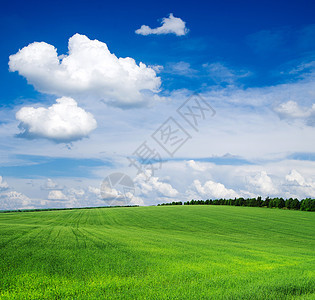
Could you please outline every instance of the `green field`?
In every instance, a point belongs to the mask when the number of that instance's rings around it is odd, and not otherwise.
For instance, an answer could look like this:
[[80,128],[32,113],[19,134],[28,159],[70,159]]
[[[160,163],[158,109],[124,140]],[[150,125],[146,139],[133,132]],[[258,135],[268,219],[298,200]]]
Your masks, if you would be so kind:
[[169,206],[160,207],[111,208],[11,213],[0,213],[0,299],[260,299],[315,299],[315,265],[314,261],[315,245],[315,213],[273,209],[220,206]]

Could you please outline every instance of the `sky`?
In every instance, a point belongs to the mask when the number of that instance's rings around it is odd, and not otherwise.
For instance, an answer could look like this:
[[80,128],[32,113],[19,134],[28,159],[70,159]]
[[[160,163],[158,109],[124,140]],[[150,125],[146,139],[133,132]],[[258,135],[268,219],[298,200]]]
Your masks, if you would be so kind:
[[79,207],[113,205],[155,205],[163,202],[242,197],[277,197],[302,199],[315,196],[315,1],[228,1],[161,1],[152,3],[147,1],[1,1],[0,20],[1,43],[0,52],[0,210],[13,209]]

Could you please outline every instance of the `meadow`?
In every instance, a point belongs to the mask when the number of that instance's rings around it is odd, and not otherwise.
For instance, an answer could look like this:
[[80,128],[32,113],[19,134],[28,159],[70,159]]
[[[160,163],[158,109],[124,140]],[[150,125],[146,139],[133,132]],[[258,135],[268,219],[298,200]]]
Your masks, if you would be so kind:
[[105,208],[31,212],[0,213],[0,299],[315,299],[315,214],[311,212],[261,208],[221,206],[162,206],[156,207]]

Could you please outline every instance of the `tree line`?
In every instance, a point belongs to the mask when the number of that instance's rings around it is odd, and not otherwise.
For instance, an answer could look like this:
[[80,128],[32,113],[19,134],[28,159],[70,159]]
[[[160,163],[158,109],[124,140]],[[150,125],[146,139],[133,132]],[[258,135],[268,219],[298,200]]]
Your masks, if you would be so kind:
[[261,197],[253,198],[249,198],[245,199],[241,197],[242,198],[226,199],[218,199],[214,200],[210,199],[204,200],[196,200],[192,199],[191,201],[184,202],[178,201],[180,202],[174,202],[158,204],[158,206],[173,205],[221,205],[240,206],[255,207],[282,208],[297,210],[306,211],[315,211],[315,199],[307,198],[300,201],[296,198],[295,199],[291,198],[285,200],[282,198],[271,198],[267,197],[264,201]]

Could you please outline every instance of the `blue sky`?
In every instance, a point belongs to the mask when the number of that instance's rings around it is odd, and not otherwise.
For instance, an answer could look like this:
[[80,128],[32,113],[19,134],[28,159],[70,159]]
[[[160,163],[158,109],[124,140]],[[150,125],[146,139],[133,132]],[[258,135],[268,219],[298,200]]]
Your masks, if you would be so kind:
[[[112,172],[124,172],[134,180],[137,192],[132,201],[144,205],[191,198],[242,197],[258,196],[311,197],[315,192],[314,154],[315,98],[315,22],[313,1],[187,1],[132,2],[76,1],[2,1],[0,23],[2,42],[0,46],[0,77],[2,83],[0,100],[0,208],[86,206],[104,204],[100,189],[101,181]],[[150,136],[168,117],[173,117],[191,137],[171,158]],[[217,112],[215,116],[207,116],[196,132],[177,113],[178,107],[196,92]],[[147,177],[130,167],[128,159],[144,140],[162,156],[163,166],[155,173]],[[119,194],[114,188],[109,194]]]

